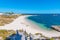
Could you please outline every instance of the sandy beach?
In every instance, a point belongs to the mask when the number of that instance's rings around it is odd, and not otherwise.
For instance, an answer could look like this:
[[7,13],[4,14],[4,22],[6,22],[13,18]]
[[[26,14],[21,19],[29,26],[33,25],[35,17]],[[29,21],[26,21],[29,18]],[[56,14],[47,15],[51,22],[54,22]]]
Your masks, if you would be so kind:
[[27,20],[26,21],[26,17],[30,16],[32,15],[23,15],[25,16],[21,16],[17,18],[11,23],[9,24],[4,25],[6,26],[0,26],[0,30],[4,30],[2,29],[9,30],[18,30],[22,29],[27,31],[27,33],[32,33],[33,34],[38,33],[42,33],[44,36],[49,37],[59,37],[60,36],[60,32],[58,32],[54,30],[48,31],[47,29],[47,31],[40,28],[35,24],[34,25],[31,21]]

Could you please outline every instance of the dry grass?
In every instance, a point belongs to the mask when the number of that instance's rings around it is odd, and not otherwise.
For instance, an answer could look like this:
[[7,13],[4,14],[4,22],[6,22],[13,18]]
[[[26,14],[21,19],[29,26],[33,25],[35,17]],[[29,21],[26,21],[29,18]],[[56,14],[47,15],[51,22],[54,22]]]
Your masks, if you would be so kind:
[[[16,31],[12,30],[0,30],[0,38],[1,36],[3,40],[7,39],[5,38],[8,37],[13,34],[16,34]],[[18,30],[19,32],[23,32],[23,30]]]
[[19,16],[21,15],[10,15],[8,16],[4,15],[0,15],[0,26],[4,26],[5,24],[9,24],[10,23]]
[[0,38],[1,36],[3,40],[8,36],[16,32],[12,30],[0,30]]

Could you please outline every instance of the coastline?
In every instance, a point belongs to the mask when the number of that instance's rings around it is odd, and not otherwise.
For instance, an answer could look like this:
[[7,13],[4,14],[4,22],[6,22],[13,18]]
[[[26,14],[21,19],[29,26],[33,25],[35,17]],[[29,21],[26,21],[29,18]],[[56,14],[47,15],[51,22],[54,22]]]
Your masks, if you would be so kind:
[[[36,23],[35,21],[30,20],[30,19],[26,18],[25,20],[27,20],[29,23],[35,24],[36,26],[38,26],[38,28],[44,29],[43,30],[47,30],[50,31],[54,29],[47,28],[46,26],[44,26],[44,24]],[[30,22],[29,21],[30,21]]]
[[[43,35],[50,38],[53,37],[60,37],[60,32],[53,30],[44,30],[39,27],[34,23],[31,22],[33,21],[26,19],[25,20],[29,22],[29,23],[32,27],[36,29],[36,32],[34,33],[39,32],[37,33],[42,33],[42,35]],[[31,24],[32,24],[33,25],[31,25]]]
[[60,37],[60,32],[55,31],[55,30],[50,31],[46,30],[48,31],[44,30],[43,30],[40,28],[35,24],[34,24],[30,21],[25,18],[32,15],[23,15],[25,16],[21,16],[16,19],[11,23],[4,26],[0,26],[0,30],[18,30],[22,29],[28,33],[36,34],[34,33],[40,33],[45,36],[50,38],[51,37]]

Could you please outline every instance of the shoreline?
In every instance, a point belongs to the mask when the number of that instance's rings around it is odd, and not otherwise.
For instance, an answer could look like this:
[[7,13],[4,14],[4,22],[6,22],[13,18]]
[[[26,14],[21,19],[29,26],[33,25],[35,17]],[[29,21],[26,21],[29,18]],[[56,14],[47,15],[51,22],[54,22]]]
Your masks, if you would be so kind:
[[[43,33],[41,34],[47,37],[60,37],[60,32],[54,30],[48,31],[50,30],[44,30],[39,27],[35,24],[34,25],[31,21],[27,20],[30,24],[32,24],[33,27],[37,29],[38,33]],[[25,20],[26,20],[26,19],[25,18]]]
[[28,32],[26,33],[33,33],[31,34],[40,33],[45,36],[50,38],[51,37],[60,37],[60,32],[54,31],[56,30],[50,31],[46,30],[48,31],[43,30],[37,26],[37,25],[32,23],[31,21],[27,20],[26,21],[26,17],[30,16],[32,15],[25,15],[23,16],[24,15],[21,16],[16,19],[11,23],[4,26],[0,26],[0,30],[18,30],[23,29],[23,30]]

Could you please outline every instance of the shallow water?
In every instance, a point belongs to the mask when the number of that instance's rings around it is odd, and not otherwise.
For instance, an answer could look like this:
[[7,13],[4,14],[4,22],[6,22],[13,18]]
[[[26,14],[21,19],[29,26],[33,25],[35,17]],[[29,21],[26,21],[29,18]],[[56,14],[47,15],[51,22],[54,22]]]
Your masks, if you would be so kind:
[[33,22],[39,26],[40,28],[51,29],[51,26],[54,25],[60,25],[60,14],[41,14],[39,15],[35,15],[27,17],[27,19],[31,20]]

